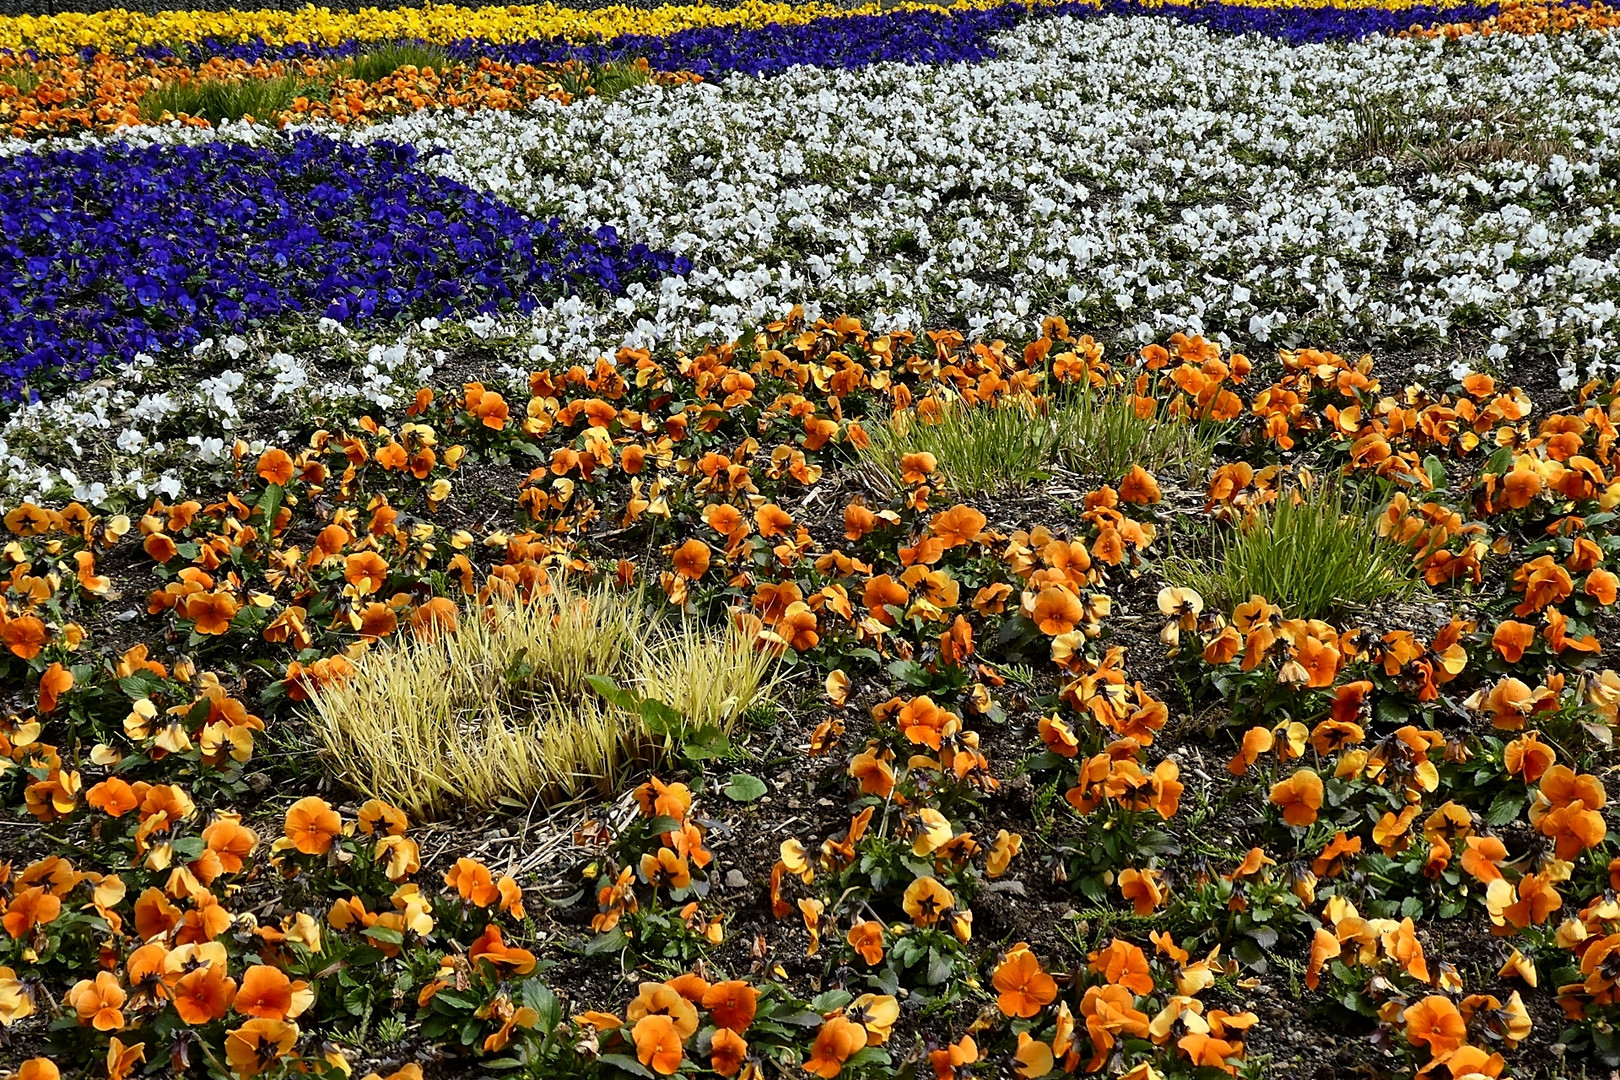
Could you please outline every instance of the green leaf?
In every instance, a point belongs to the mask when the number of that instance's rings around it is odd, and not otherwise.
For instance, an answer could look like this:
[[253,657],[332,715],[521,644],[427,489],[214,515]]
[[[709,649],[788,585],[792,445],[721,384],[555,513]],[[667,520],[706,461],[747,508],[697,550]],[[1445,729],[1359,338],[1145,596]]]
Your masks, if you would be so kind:
[[604,955],[617,952],[627,945],[629,939],[622,929],[616,929],[597,936],[584,948],[584,955],[591,956]]
[[678,738],[682,735],[685,724],[685,718],[679,711],[661,701],[651,698],[645,698],[640,701],[637,710],[649,731],[657,736]]
[[682,752],[684,756],[693,761],[723,757],[731,752],[732,746],[722,730],[716,725],[707,725],[701,728],[686,732],[682,742]]
[[1249,938],[1242,938],[1233,947],[1233,954],[1237,960],[1254,970],[1263,973],[1267,966],[1264,954],[1258,943]]
[[611,678],[593,675],[587,675],[585,681],[592,689],[607,702],[627,711],[635,712],[639,711],[640,700],[634,692],[621,687]]
[[148,696],[160,686],[160,681],[152,672],[143,669],[119,680],[118,684],[122,692],[128,697],[133,700]]
[[1048,750],[1031,756],[1025,763],[1025,770],[1032,772],[1038,772],[1063,767],[1068,760]]
[[528,978],[522,984],[522,998],[524,1005],[534,1009],[539,1017],[537,1028],[544,1035],[550,1035],[560,1021],[562,1013],[561,1003],[548,985],[539,978]]
[[734,801],[742,803],[752,802],[763,796],[768,790],[766,784],[758,778],[746,773],[734,773],[721,792]]
[[887,1066],[891,1064],[891,1059],[887,1053],[877,1047],[867,1046],[845,1061],[845,1069],[852,1070],[868,1065],[874,1065]]
[[682,822],[668,815],[659,815],[646,821],[645,832],[652,834],[660,834],[682,830]]
[[914,687],[921,688],[929,687],[931,681],[927,672],[922,665],[913,660],[898,660],[887,666],[890,673],[898,682]]
[[854,998],[848,992],[841,990],[829,990],[820,994],[809,1003],[809,1007],[813,1012],[824,1015],[847,1005]]
[[186,724],[193,727],[202,725],[206,721],[212,710],[212,700],[206,697],[202,697],[185,713],[185,720]]
[[366,929],[362,932],[363,936],[391,945],[399,945],[403,943],[403,936],[400,930],[378,925]]
[[1410,718],[1410,713],[1404,704],[1385,696],[1379,700],[1374,711],[1379,722],[1397,726],[1406,723]]
[[206,846],[204,840],[199,836],[190,836],[175,840],[172,846],[175,853],[188,862],[199,858]]
[[512,659],[507,668],[504,677],[507,684],[513,686],[521,685],[535,673],[536,665],[527,659],[527,649],[519,651]]
[[1525,801],[1525,794],[1509,790],[1499,793],[1493,800],[1485,814],[1485,822],[1489,827],[1500,828],[1516,820],[1523,809]]
[[255,509],[263,516],[267,529],[272,525],[283,501],[284,492],[282,486],[278,484],[270,484],[256,502]]
[[947,953],[935,947],[928,950],[928,964],[925,981],[931,985],[941,985],[949,979],[953,966],[952,957]]

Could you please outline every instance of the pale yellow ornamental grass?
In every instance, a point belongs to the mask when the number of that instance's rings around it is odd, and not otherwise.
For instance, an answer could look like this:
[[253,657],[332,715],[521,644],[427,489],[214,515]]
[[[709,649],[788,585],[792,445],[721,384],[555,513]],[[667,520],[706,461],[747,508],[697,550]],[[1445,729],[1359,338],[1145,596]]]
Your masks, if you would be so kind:
[[627,762],[673,749],[648,735],[639,717],[604,701],[585,682],[598,675],[675,708],[693,728],[714,725],[729,733],[750,703],[771,693],[775,661],[738,629],[662,625],[651,618],[638,597],[600,588],[586,592],[559,587],[530,601],[495,599],[480,617],[463,618],[454,630],[427,641],[402,641],[373,649],[357,665],[352,678],[324,687],[310,699],[322,741],[346,782],[364,794],[392,802],[416,817],[433,818],[459,806],[489,807],[566,798],[591,788],[603,794],[613,788]]

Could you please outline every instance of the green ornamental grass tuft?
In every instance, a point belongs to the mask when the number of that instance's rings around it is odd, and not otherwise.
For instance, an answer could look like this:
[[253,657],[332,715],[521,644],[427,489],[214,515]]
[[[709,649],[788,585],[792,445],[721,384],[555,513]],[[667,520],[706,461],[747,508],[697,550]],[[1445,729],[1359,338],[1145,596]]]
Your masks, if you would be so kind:
[[26,96],[31,94],[40,86],[41,78],[30,69],[23,67],[8,68],[0,71],[0,84],[14,86],[18,92],[19,96]]
[[1139,415],[1130,394],[1087,390],[1063,399],[1042,399],[1027,395],[1002,398],[991,404],[975,405],[955,401],[937,415],[925,417],[907,409],[868,430],[870,445],[861,452],[862,459],[886,488],[901,488],[901,462],[908,453],[928,452],[937,459],[939,488],[953,497],[968,497],[1028,486],[1048,478],[1056,465],[1080,475],[1115,482],[1137,464],[1153,472],[1168,468],[1201,473],[1210,459],[1214,430],[1199,425]]
[[1213,550],[1207,557],[1181,550],[1165,561],[1164,574],[1172,584],[1195,590],[1211,605],[1228,611],[1257,594],[1278,605],[1289,618],[1321,618],[1365,609],[1379,603],[1409,599],[1421,589],[1408,549],[1378,534],[1375,524],[1376,505],[1359,494],[1348,494],[1337,484],[1318,484],[1303,492],[1284,492],[1276,503],[1216,536]]
[[910,410],[899,411],[885,423],[875,424],[868,432],[870,443],[861,453],[882,484],[895,491],[903,487],[901,461],[911,453],[932,453],[938,465],[937,482],[942,491],[960,497],[1025,486],[1045,478],[1058,449],[1058,437],[1041,403],[1030,397],[1010,397],[991,404],[976,406],[954,401],[936,415],[922,416]]
[[652,71],[645,61],[610,61],[604,64],[587,66],[577,65],[566,67],[559,74],[559,81],[564,90],[577,98],[591,95],[610,101],[629,89],[649,83],[652,78]]
[[297,77],[285,76],[267,79],[207,80],[167,83],[146,93],[140,101],[140,114],[149,121],[157,121],[165,112],[177,116],[182,114],[206,120],[213,125],[250,116],[259,121],[266,121],[289,108],[298,96],[308,96],[309,80]]
[[375,48],[359,54],[336,70],[336,76],[373,83],[389,77],[401,68],[413,67],[420,71],[430,68],[441,74],[456,63],[443,48],[419,43],[398,43]]

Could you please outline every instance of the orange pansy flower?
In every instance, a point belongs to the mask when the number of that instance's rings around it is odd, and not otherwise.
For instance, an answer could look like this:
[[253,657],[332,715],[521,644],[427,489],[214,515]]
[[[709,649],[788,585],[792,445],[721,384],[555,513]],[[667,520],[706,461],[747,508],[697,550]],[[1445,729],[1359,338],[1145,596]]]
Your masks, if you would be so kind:
[[287,811],[284,823],[284,834],[296,850],[305,855],[325,855],[342,830],[341,818],[324,800],[316,796],[307,796],[294,803]]
[[992,982],[998,993],[997,1005],[1005,1016],[1021,1018],[1032,1018],[1057,997],[1056,981],[1044,971],[1037,958],[1023,942],[1012,947],[993,973]]
[[306,986],[301,982],[295,983],[281,970],[272,966],[260,964],[249,967],[245,972],[233,1004],[235,1011],[245,1015],[280,1020],[285,1020],[296,1016],[300,1010],[295,1010],[295,995]]
[[687,579],[695,581],[703,577],[709,568],[711,557],[711,549],[703,541],[693,538],[687,540],[672,553],[672,562],[676,573]]
[[40,677],[39,688],[38,711],[42,714],[48,714],[57,708],[60,696],[70,691],[74,687],[75,681],[73,674],[59,662],[53,662]]
[[1521,660],[1534,641],[1536,629],[1533,625],[1505,619],[1493,632],[1492,645],[1501,657],[1510,664],[1516,664]]
[[60,898],[42,886],[31,886],[18,891],[6,908],[0,923],[13,940],[22,940],[36,927],[50,924],[60,915],[62,904]]
[[296,1025],[287,1022],[262,1018],[249,1019],[240,1027],[227,1032],[225,1044],[226,1057],[232,1071],[240,1077],[249,1078],[272,1069],[293,1050],[299,1033]]
[[257,475],[269,484],[284,485],[289,482],[294,474],[294,463],[286,451],[279,448],[272,448],[262,453],[257,466]]
[[1158,484],[1152,474],[1138,464],[1133,466],[1120,485],[1119,498],[1123,501],[1140,505],[1151,505],[1161,501],[1162,495]]
[[93,979],[79,980],[66,995],[67,1004],[75,1010],[80,1023],[94,1027],[98,1031],[120,1031],[126,1026],[121,1009],[127,996],[114,973],[102,971]]
[[1456,1006],[1447,998],[1440,995],[1429,995],[1406,1009],[1402,1014],[1408,1040],[1412,1045],[1427,1045],[1432,1054],[1442,1055],[1462,1045],[1467,1036],[1466,1024]]
[[670,1017],[662,1014],[649,1014],[636,1021],[632,1031],[638,1059],[643,1065],[651,1068],[660,1075],[672,1075],[679,1069],[684,1056],[682,1039]]
[[1030,616],[1042,632],[1053,637],[1072,631],[1084,617],[1084,609],[1078,597],[1069,590],[1059,586],[1049,586],[1042,589],[1035,599]]
[[985,515],[969,506],[959,504],[935,516],[930,523],[930,528],[936,538],[942,541],[947,549],[971,543],[979,537],[988,522]]
[[1282,808],[1285,822],[1291,826],[1299,827],[1308,826],[1316,820],[1317,814],[1323,804],[1324,790],[1321,779],[1312,769],[1302,769],[1273,785],[1269,797],[1270,802]]
[[737,1074],[747,1057],[748,1045],[745,1039],[730,1029],[721,1028],[715,1034],[711,1042],[710,1053],[710,1064],[712,1069],[720,1075],[730,1077]]
[[951,891],[931,875],[914,879],[903,895],[903,909],[918,927],[926,928],[935,925],[945,913],[954,907],[955,899]]
[[740,1034],[747,1031],[753,1020],[757,1008],[758,992],[746,983],[739,980],[731,980],[713,984],[704,991],[701,1000],[702,1007],[709,1012],[713,1022],[721,1028]]
[[1154,985],[1146,956],[1137,945],[1115,938],[1106,948],[1092,953],[1088,957],[1091,970],[1102,974],[1109,984],[1127,989],[1138,995],[1146,995],[1153,991]]
[[867,1045],[867,1034],[866,1029],[840,1013],[826,1020],[818,1032],[811,1049],[811,1054],[804,1067],[807,1072],[828,1080],[834,1080],[842,1070],[844,1062]]
[[868,965],[874,965],[882,961],[884,955],[883,940],[883,924],[874,920],[863,920],[853,925],[846,935],[846,941]]
[[223,962],[206,962],[204,965],[185,972],[173,983],[170,992],[177,1013],[188,1025],[201,1026],[224,1016],[229,1009],[237,982],[227,977]]

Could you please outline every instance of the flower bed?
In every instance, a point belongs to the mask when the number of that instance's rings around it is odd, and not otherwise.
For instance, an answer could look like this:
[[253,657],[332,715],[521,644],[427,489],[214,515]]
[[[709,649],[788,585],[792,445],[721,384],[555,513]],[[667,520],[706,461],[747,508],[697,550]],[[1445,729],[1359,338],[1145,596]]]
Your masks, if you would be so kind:
[[[351,59],[254,61],[214,57],[195,66],[150,58],[121,59],[98,53],[86,61],[73,57],[18,63],[0,59],[0,72],[14,81],[0,86],[0,122],[17,138],[118,130],[142,124],[176,122],[203,127],[240,118],[276,126],[325,120],[340,124],[373,122],[379,118],[426,109],[516,109],[545,98],[566,104],[612,86],[602,67],[569,60],[538,66],[483,59],[461,64],[444,57],[438,68],[406,62],[378,78],[358,78]],[[652,72],[645,62],[622,64],[623,78],[669,84],[697,77]]]
[[631,281],[685,270],[683,259],[620,243],[610,227],[586,235],[529,219],[461,185],[419,170],[414,148],[381,142],[361,148],[316,135],[300,135],[282,144],[213,143],[195,147],[99,148],[12,156],[0,176],[6,239],[0,275],[23,286],[0,328],[0,347],[16,354],[2,369],[14,394],[41,368],[64,368],[87,375],[104,361],[124,362],[139,353],[194,345],[210,333],[232,331],[295,313],[346,321],[489,311],[506,305],[518,311],[587,286],[615,293]]
[[[311,5],[290,12],[277,10],[174,11],[146,14],[124,10],[90,14],[10,18],[0,21],[0,48],[53,55],[89,48],[118,53],[186,44],[248,42],[337,46],[347,41],[378,42],[417,40],[446,44],[470,38],[504,45],[559,36],[575,42],[599,41],[627,34],[662,35],[688,29],[719,26],[756,27],[807,23],[822,17],[883,11],[880,5],[851,8],[830,4],[755,3],[731,6],[701,4],[575,9],[548,4],[464,8],[451,3],[390,10],[335,11]],[[936,5],[906,3],[899,10],[942,10]],[[988,0],[962,7],[986,7]]]
[[1620,716],[1620,473],[1614,43],[1602,6],[1012,5],[841,11],[746,4],[728,9],[457,8],[72,16],[0,22],[4,42],[54,54],[3,64],[0,87],[37,117],[0,145],[0,354],[9,391],[0,452],[0,1073],[9,1077],[431,1078],[882,1077],[1567,1077],[1620,1067],[1620,825],[1608,793]]
[[[16,870],[5,919],[17,968],[0,981],[25,1032],[58,994],[79,1017],[53,1037],[64,1065],[105,1057],[114,1076],[176,1039],[239,1075],[335,1060],[308,1035],[345,1026],[356,1004],[387,1014],[399,1050],[365,1049],[366,1059],[456,1069],[444,1038],[551,1073],[718,1070],[765,1058],[823,1076],[866,1075],[916,1053],[939,1069],[996,1061],[1025,1075],[1147,1062],[1159,1072],[1239,1068],[1273,1020],[1248,1007],[1281,969],[1398,1039],[1408,1068],[1465,1064],[1489,1074],[1548,1022],[1531,1017],[1553,991],[1577,1019],[1608,1015],[1602,985],[1557,974],[1613,940],[1602,760],[1620,687],[1600,655],[1617,600],[1604,507],[1615,500],[1610,390],[1536,421],[1532,401],[1481,376],[1410,407],[1381,391],[1372,367],[1311,351],[1284,353],[1280,378],[1249,389],[1247,359],[1184,336],[1114,365],[1057,319],[1024,348],[966,346],[957,333],[872,335],[852,319],[809,324],[791,317],[751,341],[679,358],[626,350],[590,371],[540,367],[522,390],[470,385],[246,458],[221,499],[160,501],[134,519],[23,504],[5,522],[34,576],[15,577],[0,640],[28,711],[8,731],[20,806],[53,828],[92,828],[91,854]],[[724,745],[695,730],[670,745],[687,782],[647,781],[632,810],[574,828],[530,888],[469,854],[432,861],[402,813],[373,800],[341,814],[315,793],[261,810],[249,793],[261,742],[396,636],[428,641],[499,595],[545,590],[565,565],[575,576],[646,585],[686,617],[729,617],[816,681],[823,706],[791,723],[795,766],[772,783],[712,762]],[[811,511],[805,496],[850,461],[897,401],[923,410],[962,389],[983,409],[1036,390],[1052,407],[1088,384],[1123,392],[1128,409],[1214,435],[1218,463],[1207,485],[1167,497],[1178,464],[1103,479],[1065,510],[948,499],[951,459],[907,456],[899,489]],[[1198,511],[1236,522],[1299,490],[1307,459],[1351,485],[1394,484],[1375,527],[1434,603],[1295,619],[1257,594],[1224,615],[1189,588],[1160,586],[1169,514]],[[545,463],[515,487],[518,532],[465,531],[497,493],[459,474],[517,456]],[[1025,909],[1060,897],[1126,912],[1079,953]],[[925,997],[984,996],[994,1018],[967,1035],[900,1012],[885,984]],[[1128,674],[1166,652],[1192,700],[1221,703],[1213,738],[1171,724],[1170,687]],[[677,956],[709,973],[596,990],[592,956],[640,964]],[[1494,926],[1508,962],[1454,971],[1436,927]],[[833,796],[785,840],[756,838],[781,800],[812,790]],[[102,652],[103,614],[121,593],[141,605],[137,643]],[[992,796],[1031,781],[1057,796],[1057,831]],[[82,976],[107,925],[139,927],[111,969]],[[233,882],[279,889],[251,923],[232,923]],[[1576,1025],[1564,1052],[1607,1055],[1601,1027]],[[807,375],[826,366],[844,417]],[[583,865],[591,897],[558,900]],[[763,920],[756,939],[727,924],[727,914]],[[848,989],[798,989],[837,969]],[[562,905],[537,925],[539,895]],[[1020,882],[1008,911],[999,881]],[[1046,973],[1069,966],[1068,991]]]

